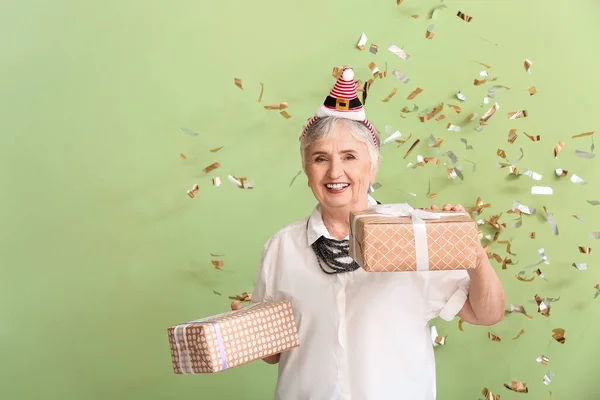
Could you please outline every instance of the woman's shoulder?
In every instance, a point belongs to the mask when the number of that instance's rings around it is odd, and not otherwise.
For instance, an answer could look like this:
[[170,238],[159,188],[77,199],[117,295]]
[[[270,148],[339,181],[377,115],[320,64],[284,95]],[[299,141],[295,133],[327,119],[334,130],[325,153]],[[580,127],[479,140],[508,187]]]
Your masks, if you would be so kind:
[[267,241],[265,245],[265,250],[275,247],[280,247],[281,245],[299,243],[303,240],[306,241],[306,227],[308,219],[306,216],[305,218],[293,222],[283,227],[274,233]]

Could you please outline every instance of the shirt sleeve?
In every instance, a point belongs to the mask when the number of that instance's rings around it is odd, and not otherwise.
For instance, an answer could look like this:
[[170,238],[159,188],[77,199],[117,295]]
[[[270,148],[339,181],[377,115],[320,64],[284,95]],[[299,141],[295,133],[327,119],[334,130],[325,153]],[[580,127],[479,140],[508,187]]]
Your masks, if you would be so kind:
[[267,257],[270,248],[271,240],[268,241],[263,248],[256,275],[254,287],[252,294],[251,301],[253,303],[258,303],[268,301],[273,301],[273,295],[270,289],[269,270],[267,261]]
[[427,272],[430,274],[428,283],[427,314],[428,320],[439,317],[446,321],[452,321],[462,308],[467,300],[470,284],[470,279],[468,273],[464,271],[443,271]]

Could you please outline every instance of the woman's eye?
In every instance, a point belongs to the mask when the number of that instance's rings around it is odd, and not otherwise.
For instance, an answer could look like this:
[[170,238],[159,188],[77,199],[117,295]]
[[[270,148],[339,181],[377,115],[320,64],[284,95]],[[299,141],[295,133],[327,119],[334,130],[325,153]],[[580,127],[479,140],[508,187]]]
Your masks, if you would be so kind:
[[322,162],[326,160],[322,157],[319,157],[315,159],[315,162]]
[[347,154],[346,159],[351,160],[356,158],[352,155],[348,155]]

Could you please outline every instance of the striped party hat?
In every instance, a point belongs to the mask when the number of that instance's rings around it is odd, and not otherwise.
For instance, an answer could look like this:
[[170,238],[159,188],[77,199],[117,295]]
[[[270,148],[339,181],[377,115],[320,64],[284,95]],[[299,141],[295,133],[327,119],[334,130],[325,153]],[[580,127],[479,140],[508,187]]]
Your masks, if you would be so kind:
[[341,74],[325,100],[316,111],[315,116],[310,119],[305,127],[300,139],[302,139],[312,124],[319,118],[330,116],[364,122],[367,127],[371,132],[374,144],[377,146],[376,134],[374,129],[370,123],[366,118],[365,111],[359,98],[354,80],[354,73],[352,69],[348,67],[344,67]]

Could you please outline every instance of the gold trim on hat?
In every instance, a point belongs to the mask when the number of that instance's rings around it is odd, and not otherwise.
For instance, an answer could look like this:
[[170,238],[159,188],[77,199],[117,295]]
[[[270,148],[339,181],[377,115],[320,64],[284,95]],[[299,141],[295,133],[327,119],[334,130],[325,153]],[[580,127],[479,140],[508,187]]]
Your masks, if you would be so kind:
[[336,103],[335,108],[339,110],[349,110],[349,105],[350,101],[345,99],[337,98],[336,99]]

